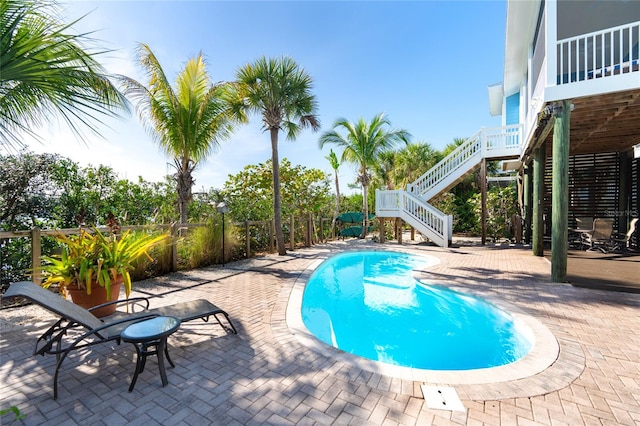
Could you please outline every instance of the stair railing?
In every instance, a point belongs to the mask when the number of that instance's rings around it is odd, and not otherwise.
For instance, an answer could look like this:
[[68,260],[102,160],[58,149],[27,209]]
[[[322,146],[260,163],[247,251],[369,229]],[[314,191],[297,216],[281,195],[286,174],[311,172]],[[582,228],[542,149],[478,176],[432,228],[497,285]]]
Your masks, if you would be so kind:
[[466,140],[442,160],[411,184],[407,185],[407,191],[419,197],[423,197],[437,185],[448,179],[454,180],[469,171],[470,167],[474,166],[483,158],[497,158],[511,156],[519,156],[521,152],[521,137],[522,125],[518,124],[493,128],[483,128]]
[[482,129],[469,138],[433,167],[431,168],[411,184],[407,185],[407,191],[415,195],[419,196],[429,191],[430,189],[457,170],[471,159],[478,156],[482,150]]
[[[450,239],[450,235],[448,215],[445,214],[438,209],[412,194],[403,191],[401,202],[402,202],[402,211],[403,215],[409,215],[427,228],[445,242]],[[446,242],[444,246],[446,247]]]
[[471,137],[466,140],[446,157],[411,184],[407,185],[407,190],[382,191],[376,190],[376,212],[381,217],[401,217],[440,246],[447,247],[451,239],[452,233],[452,216],[446,215],[426,202],[430,196],[452,184],[475,166],[484,158],[492,159],[518,158],[522,152],[522,125],[511,125],[488,129],[483,128]]

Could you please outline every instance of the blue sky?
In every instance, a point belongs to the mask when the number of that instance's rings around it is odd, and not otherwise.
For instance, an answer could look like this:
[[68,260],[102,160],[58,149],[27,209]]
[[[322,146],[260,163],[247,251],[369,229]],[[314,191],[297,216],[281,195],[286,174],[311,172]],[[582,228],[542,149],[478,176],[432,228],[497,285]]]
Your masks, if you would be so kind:
[[[404,128],[412,134],[414,142],[427,142],[439,150],[456,138],[469,137],[483,126],[500,126],[500,119],[489,115],[487,85],[502,81],[506,1],[432,1],[390,2],[294,1],[277,2],[219,1],[77,1],[64,4],[63,16],[70,20],[89,13],[75,28],[79,31],[96,31],[92,36],[100,41],[98,45],[115,50],[100,59],[109,72],[125,74],[144,82],[143,75],[135,60],[135,47],[140,41],[149,45],[172,81],[185,62],[202,51],[206,57],[208,70],[214,81],[233,80],[237,68],[262,56],[291,56],[313,77],[322,129],[318,134],[306,129],[294,143],[280,138],[280,158],[287,158],[293,163],[333,173],[326,158],[330,149],[319,150],[317,141],[322,132],[330,129],[335,119],[341,117],[354,121],[361,117],[368,119],[381,112],[386,112],[394,128]],[[83,164],[108,164],[124,177],[134,180],[139,176],[154,182],[173,170],[166,164],[171,162],[148,137],[134,113],[128,118],[108,121],[101,138],[90,136],[86,146],[73,137],[66,128],[54,125],[41,130],[45,143],[29,143],[35,152],[57,152]],[[249,125],[240,126],[229,140],[221,144],[219,151],[195,170],[196,191],[212,187],[221,188],[229,175],[239,172],[244,166],[263,162],[270,158],[269,136],[260,129],[260,118],[255,116]],[[342,189],[355,180],[355,168],[344,164],[339,171]]]

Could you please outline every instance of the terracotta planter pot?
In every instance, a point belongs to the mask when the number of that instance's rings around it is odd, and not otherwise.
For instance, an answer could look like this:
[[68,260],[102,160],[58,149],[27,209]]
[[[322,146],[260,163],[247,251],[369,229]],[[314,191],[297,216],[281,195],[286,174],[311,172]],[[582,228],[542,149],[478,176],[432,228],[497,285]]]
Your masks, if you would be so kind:
[[[118,279],[111,282],[111,299],[107,301],[106,290],[96,282],[92,283],[92,290],[91,295],[88,295],[85,289],[80,289],[75,286],[69,286],[68,291],[74,303],[86,309],[99,305],[108,301],[117,301],[119,298],[121,287],[123,283],[123,278],[119,277]],[[113,314],[116,310],[116,304],[107,306],[91,312],[97,317],[100,318]]]

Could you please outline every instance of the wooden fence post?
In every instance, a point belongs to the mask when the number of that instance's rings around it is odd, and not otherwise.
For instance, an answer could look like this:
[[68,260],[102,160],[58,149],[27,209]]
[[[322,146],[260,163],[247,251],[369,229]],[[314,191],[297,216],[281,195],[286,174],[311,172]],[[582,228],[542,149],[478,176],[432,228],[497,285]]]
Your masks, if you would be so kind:
[[292,213],[290,216],[290,249],[293,250],[295,249],[295,221],[294,216]]
[[331,234],[331,239],[332,241],[336,239],[335,230],[335,222],[332,218],[330,228],[331,226],[331,231],[330,236]]
[[307,225],[305,228],[305,233],[304,240],[305,246],[310,247],[311,247],[311,219],[310,214],[307,214]]
[[172,244],[171,249],[171,256],[172,260],[171,267],[171,272],[177,271],[178,267],[177,241],[178,223],[176,222],[171,225]]
[[32,281],[40,286],[42,279],[42,273],[40,269],[38,269],[41,265],[41,232],[39,228],[33,228],[31,231],[31,244],[32,248],[31,253],[31,261],[33,273],[32,274]]
[[251,257],[250,236],[250,229],[249,220],[245,218],[244,224],[245,222],[246,246],[246,255],[247,259]]
[[275,251],[274,246],[274,240],[275,236],[274,234],[275,226],[274,219],[270,219],[272,220],[268,222],[269,234],[269,247],[270,253],[274,252]]

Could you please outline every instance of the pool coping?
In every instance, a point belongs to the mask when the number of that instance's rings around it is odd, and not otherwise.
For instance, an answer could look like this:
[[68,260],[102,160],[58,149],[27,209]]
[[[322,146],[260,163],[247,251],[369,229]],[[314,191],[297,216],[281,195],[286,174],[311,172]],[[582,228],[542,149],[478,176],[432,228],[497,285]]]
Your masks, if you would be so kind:
[[[318,266],[329,257],[338,253],[338,251],[330,251],[319,256],[302,271],[291,287],[283,289],[283,297],[288,297],[284,314],[286,327],[298,342],[316,352],[323,354],[354,368],[394,378],[427,384],[450,385],[464,388],[464,394],[473,399],[500,399],[544,394],[567,386],[579,376],[584,368],[584,354],[574,342],[558,339],[542,322],[513,305],[497,298],[474,294],[470,289],[455,285],[455,291],[481,298],[509,313],[520,326],[529,331],[533,337],[534,343],[530,352],[518,361],[502,366],[470,370],[431,370],[402,367],[371,360],[342,351],[323,342],[310,333],[302,321],[301,312],[302,297],[307,281]],[[404,247],[381,250],[402,252],[440,260],[433,254],[427,254]],[[413,274],[420,280],[421,272]],[[423,272],[428,273],[428,266]]]

